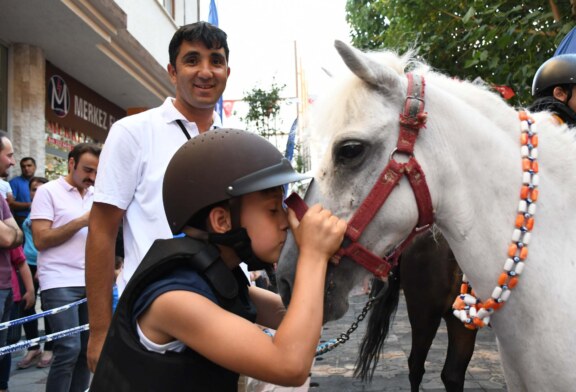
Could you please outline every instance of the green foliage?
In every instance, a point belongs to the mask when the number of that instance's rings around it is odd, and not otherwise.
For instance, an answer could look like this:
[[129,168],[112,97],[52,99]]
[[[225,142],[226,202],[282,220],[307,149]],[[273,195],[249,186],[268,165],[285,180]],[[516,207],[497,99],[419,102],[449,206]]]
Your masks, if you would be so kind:
[[277,128],[277,119],[280,112],[280,105],[281,99],[280,94],[286,85],[278,86],[274,81],[268,90],[263,88],[255,87],[250,91],[245,93],[243,100],[248,103],[249,107],[248,113],[242,119],[250,130],[256,131],[262,136],[267,138],[277,135],[279,131]]
[[510,103],[518,105],[528,105],[531,101],[530,90],[534,74],[540,65],[552,56],[558,44],[573,26],[570,0],[555,0],[562,20],[555,21],[548,1],[538,0],[525,1],[497,0],[487,2],[483,0],[458,1],[440,0],[348,0],[346,6],[348,22],[351,28],[352,43],[357,47],[366,50],[374,50],[386,48],[403,52],[412,49],[425,61],[440,72],[463,79],[472,80],[479,77],[491,84],[510,86],[517,94]]

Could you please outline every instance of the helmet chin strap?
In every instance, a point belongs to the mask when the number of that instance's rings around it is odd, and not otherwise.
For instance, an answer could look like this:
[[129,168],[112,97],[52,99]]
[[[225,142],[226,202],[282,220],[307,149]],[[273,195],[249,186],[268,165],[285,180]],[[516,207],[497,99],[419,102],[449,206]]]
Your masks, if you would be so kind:
[[209,241],[214,243],[232,248],[240,259],[242,261],[246,263],[249,271],[253,271],[267,269],[270,265],[260,260],[253,252],[251,244],[251,240],[245,228],[241,227],[240,223],[241,197],[236,197],[229,200],[229,204],[231,217],[232,229],[225,233],[209,233],[208,236]]

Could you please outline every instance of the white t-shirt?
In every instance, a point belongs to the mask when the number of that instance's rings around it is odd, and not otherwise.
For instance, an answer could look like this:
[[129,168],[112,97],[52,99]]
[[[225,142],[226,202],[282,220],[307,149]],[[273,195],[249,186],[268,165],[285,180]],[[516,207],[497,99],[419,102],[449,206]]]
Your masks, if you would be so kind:
[[[162,190],[164,174],[170,160],[179,147],[188,140],[175,120],[181,120],[191,137],[198,135],[198,129],[195,123],[189,121],[173,106],[173,98],[167,98],[161,106],[138,114],[126,117],[113,124],[100,156],[94,201],[112,205],[126,211],[123,223],[124,249],[125,256],[123,269],[117,279],[118,289],[120,293],[155,240],[171,238],[172,234],[166,218],[163,205]],[[220,117],[214,114],[214,127],[220,126]]]
[[8,193],[12,194],[13,193],[9,182],[1,178],[0,179],[0,194],[5,198],[6,198]]
[[[85,287],[85,247],[88,228],[84,227],[73,235],[70,239],[60,245],[38,252],[37,265],[37,271],[41,290],[66,287]],[[40,219],[52,221],[52,228],[60,227],[79,217],[91,209],[94,195],[94,188],[89,186],[83,198],[78,189],[67,182],[63,176],[58,179],[48,182],[37,190],[32,204],[30,216],[31,220]]]

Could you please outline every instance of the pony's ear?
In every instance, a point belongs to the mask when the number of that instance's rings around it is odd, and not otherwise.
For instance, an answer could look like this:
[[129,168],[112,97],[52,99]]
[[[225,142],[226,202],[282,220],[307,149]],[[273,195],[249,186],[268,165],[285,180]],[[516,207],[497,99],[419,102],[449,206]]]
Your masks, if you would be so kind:
[[384,89],[388,91],[397,90],[400,86],[400,78],[397,72],[377,62],[359,50],[348,45],[342,41],[336,40],[335,46],[339,54],[349,69],[363,81],[375,87]]

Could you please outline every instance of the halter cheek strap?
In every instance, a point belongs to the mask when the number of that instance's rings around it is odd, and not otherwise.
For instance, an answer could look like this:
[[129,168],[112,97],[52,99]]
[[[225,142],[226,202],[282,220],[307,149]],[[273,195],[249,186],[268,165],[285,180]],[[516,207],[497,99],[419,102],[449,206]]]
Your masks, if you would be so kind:
[[[378,178],[375,184],[348,224],[346,235],[342,246],[336,254],[337,258],[344,257],[349,257],[378,277],[386,277],[391,269],[397,264],[398,257],[416,235],[428,229],[434,221],[434,214],[429,190],[421,167],[413,154],[414,148],[420,129],[425,128],[426,116],[424,109],[424,98],[425,82],[422,76],[408,73],[408,90],[403,112],[400,116],[400,131],[396,147],[391,154],[389,162]],[[398,183],[405,175],[408,179],[416,200],[419,215],[418,222],[406,239],[393,249],[390,255],[381,258],[365,248],[358,241],[365,229],[385,202]],[[294,211],[300,220],[307,209],[305,202],[297,194],[292,194],[285,202]],[[409,155],[406,163],[398,162],[395,158],[397,154]]]

